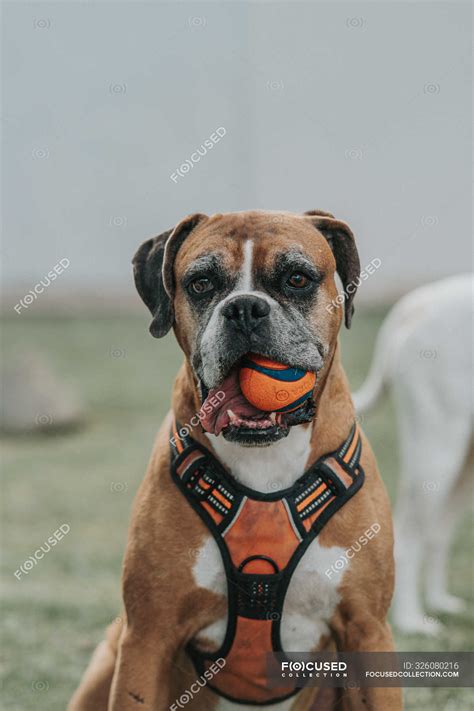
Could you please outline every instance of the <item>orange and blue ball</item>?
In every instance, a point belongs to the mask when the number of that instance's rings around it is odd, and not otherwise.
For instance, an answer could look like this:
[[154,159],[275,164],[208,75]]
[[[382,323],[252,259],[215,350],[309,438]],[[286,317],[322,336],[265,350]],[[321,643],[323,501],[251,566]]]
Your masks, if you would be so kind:
[[252,353],[245,356],[239,372],[240,387],[245,398],[258,409],[269,412],[289,412],[298,408],[311,396],[316,380],[315,373],[288,366]]

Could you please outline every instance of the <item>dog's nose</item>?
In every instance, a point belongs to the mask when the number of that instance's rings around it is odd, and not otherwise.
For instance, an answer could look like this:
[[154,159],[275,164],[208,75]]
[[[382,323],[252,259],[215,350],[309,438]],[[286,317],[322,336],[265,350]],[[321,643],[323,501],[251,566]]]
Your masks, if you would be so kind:
[[235,328],[242,331],[250,333],[261,321],[267,317],[270,311],[270,306],[267,301],[259,297],[253,296],[240,296],[233,299],[226,304],[223,309],[223,314],[226,320]]

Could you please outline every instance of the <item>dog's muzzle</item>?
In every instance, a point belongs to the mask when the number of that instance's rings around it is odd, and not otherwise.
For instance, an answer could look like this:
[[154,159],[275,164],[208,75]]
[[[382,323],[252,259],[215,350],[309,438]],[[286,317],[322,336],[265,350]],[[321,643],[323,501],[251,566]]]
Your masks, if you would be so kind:
[[233,332],[238,332],[248,337],[258,328],[262,326],[268,319],[270,312],[270,304],[261,297],[253,296],[239,296],[232,299],[223,307],[222,312],[227,327]]

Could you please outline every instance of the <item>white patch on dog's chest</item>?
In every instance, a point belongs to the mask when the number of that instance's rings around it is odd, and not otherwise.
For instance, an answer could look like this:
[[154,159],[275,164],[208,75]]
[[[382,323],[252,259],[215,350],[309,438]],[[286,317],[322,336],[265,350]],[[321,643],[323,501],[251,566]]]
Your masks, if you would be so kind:
[[[335,562],[344,553],[344,549],[337,547],[323,548],[316,537],[310,545],[296,567],[291,579],[284,602],[281,629],[281,638],[284,652],[309,652],[317,646],[322,636],[329,633],[328,624],[340,600],[340,596],[337,589],[341,581],[345,569],[338,571],[331,567]],[[227,596],[227,585],[223,562],[218,546],[210,535],[197,555],[193,570],[194,579],[198,587],[205,588],[218,595]],[[202,644],[208,649],[211,642],[216,652],[223,642],[227,624],[227,617],[223,617],[204,629],[197,635],[195,642],[198,647]]]
[[213,537],[209,535],[202,547],[195,552],[195,562],[193,568],[193,574],[197,586],[203,588],[210,590],[215,593],[221,595],[226,595],[227,589],[225,572],[220,551],[216,542]]
[[298,426],[291,429],[287,437],[276,442],[269,447],[263,448],[247,448],[233,442],[229,442],[222,437],[206,433],[209,440],[218,456],[226,465],[240,483],[252,489],[266,494],[275,492],[291,486],[304,471],[310,449],[311,427]]
[[344,549],[335,546],[328,548],[321,547],[317,537],[310,545],[299,562],[292,576],[284,602],[281,629],[281,641],[284,652],[309,652],[317,646],[322,636],[329,633],[328,623],[333,615],[340,600],[338,589],[344,570],[334,572],[333,566],[335,562],[344,553]]
[[[202,547],[197,553],[192,572],[197,586],[208,590],[216,594],[227,598],[227,584],[224,566],[221,554],[217,544],[213,537],[209,535]],[[227,624],[227,615],[217,620],[213,623],[199,632],[194,641],[197,647],[204,646],[207,650],[211,644],[215,651],[221,646],[224,640]]]

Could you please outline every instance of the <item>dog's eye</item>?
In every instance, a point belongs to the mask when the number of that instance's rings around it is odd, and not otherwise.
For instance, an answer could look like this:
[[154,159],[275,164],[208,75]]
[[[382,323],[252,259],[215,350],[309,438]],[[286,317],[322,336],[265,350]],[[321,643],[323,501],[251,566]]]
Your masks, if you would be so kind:
[[310,280],[306,275],[301,272],[295,272],[291,274],[287,280],[287,285],[295,289],[302,289],[309,285]]
[[192,281],[189,285],[189,289],[191,293],[197,295],[201,295],[209,292],[213,290],[214,286],[211,280],[205,277],[201,277]]

